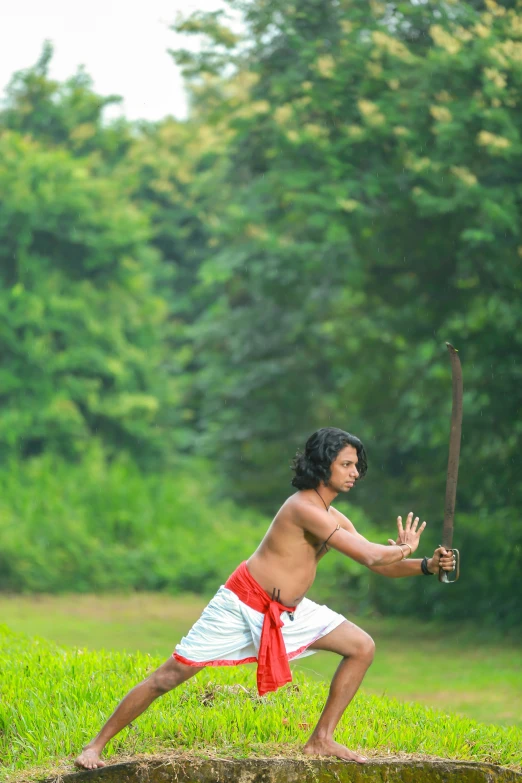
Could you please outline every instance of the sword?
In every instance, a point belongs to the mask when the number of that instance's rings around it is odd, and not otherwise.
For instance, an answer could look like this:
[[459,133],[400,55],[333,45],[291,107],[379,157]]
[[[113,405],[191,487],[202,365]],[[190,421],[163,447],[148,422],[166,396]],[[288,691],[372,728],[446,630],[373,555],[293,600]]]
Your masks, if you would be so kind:
[[[450,572],[439,569],[439,581],[445,583],[455,582],[459,578],[460,568],[460,555],[458,550],[452,547],[456,492],[458,475],[462,422],[463,400],[463,382],[461,365],[457,350],[450,343],[446,342],[450,357],[452,370],[452,389],[453,393],[449,453],[446,488],[442,542],[442,547],[453,552],[456,564],[454,569]],[[454,578],[449,577],[454,574]]]

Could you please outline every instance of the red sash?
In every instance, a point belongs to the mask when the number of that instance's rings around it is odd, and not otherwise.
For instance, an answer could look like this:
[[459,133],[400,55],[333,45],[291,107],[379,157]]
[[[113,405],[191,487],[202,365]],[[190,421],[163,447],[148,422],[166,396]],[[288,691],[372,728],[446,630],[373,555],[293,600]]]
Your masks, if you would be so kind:
[[251,608],[264,614],[264,618],[258,655],[257,684],[259,695],[275,690],[292,680],[286,649],[281,630],[284,624],[281,620],[280,614],[285,611],[294,612],[296,607],[287,607],[272,599],[250,574],[244,560],[226,581],[225,586],[236,594],[241,601]]

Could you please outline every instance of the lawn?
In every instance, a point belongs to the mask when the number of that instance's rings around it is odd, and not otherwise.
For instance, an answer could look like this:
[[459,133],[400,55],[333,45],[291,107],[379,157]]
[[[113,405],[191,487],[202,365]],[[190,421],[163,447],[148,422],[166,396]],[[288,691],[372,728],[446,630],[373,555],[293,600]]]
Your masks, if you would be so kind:
[[[0,655],[4,664],[0,684],[0,776],[5,780],[31,780],[72,770],[71,761],[84,743],[93,736],[125,691],[157,666],[162,659],[139,653],[131,654],[61,648],[48,641],[16,634],[0,625]],[[302,671],[294,672],[294,682],[276,692],[260,698],[255,687],[255,671],[250,667],[226,668],[205,670],[182,687],[156,701],[151,708],[109,744],[105,757],[111,761],[135,755],[169,752],[234,757],[271,756],[298,756],[320,712],[328,691],[327,683],[311,679]],[[341,720],[336,733],[337,740],[372,757],[432,757],[491,762],[521,768],[522,764],[522,729],[486,725],[450,714],[449,710],[400,703],[394,699],[359,693]]]
[[[475,628],[407,622],[401,619],[387,620],[349,618],[373,635],[377,645],[376,658],[364,681],[363,690],[366,695],[383,695],[404,702],[415,702],[456,713],[487,723],[522,726],[522,688],[521,645],[492,638],[490,632]],[[127,596],[78,596],[0,597],[0,620],[14,630],[44,637],[70,647],[148,653],[161,659],[170,655],[175,644],[198,616],[205,603],[201,597],[187,596],[177,598],[155,594],[138,594]],[[338,657],[328,653],[319,653],[292,664],[292,668],[317,681],[328,681],[336,668]]]

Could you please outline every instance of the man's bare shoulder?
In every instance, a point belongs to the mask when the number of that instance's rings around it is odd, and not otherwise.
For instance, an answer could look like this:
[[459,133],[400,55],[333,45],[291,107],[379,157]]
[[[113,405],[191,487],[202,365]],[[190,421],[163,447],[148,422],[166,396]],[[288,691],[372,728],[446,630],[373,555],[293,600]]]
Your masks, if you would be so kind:
[[[281,508],[278,516],[283,512],[286,517],[299,524],[299,522],[314,517],[319,513],[322,517],[324,513],[323,509],[319,508],[310,498],[300,493],[296,493],[287,499]],[[330,513],[340,524],[342,528],[352,533],[358,533],[350,519],[338,509],[330,504]]]
[[317,507],[313,502],[304,495],[300,493],[296,493],[289,497],[281,508],[280,512],[284,511],[295,521],[305,518],[312,514],[316,513]]

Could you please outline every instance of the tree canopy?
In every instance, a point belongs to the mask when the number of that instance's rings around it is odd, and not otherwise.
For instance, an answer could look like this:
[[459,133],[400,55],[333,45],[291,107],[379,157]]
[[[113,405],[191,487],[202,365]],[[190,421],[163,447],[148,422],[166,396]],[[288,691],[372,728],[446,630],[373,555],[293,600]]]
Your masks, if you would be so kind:
[[521,285],[520,190],[521,120],[518,104],[522,74],[522,18],[517,11],[489,0],[483,9],[467,4],[331,2],[281,3],[231,3],[243,10],[248,25],[244,39],[226,42],[214,16],[195,15],[179,29],[207,34],[208,45],[201,54],[179,56],[194,87],[196,113],[228,139],[226,166],[221,159],[208,196],[215,244],[199,273],[209,303],[192,331],[200,362],[201,430],[212,454],[218,446],[240,496],[263,503],[281,483],[292,450],[313,428],[330,423],[356,431],[370,447],[384,506],[409,494],[438,515],[447,449],[450,401],[450,371],[443,343],[448,339],[460,350],[465,370],[465,423],[459,503],[462,509],[501,508],[507,495],[519,497],[520,447],[520,293]]

